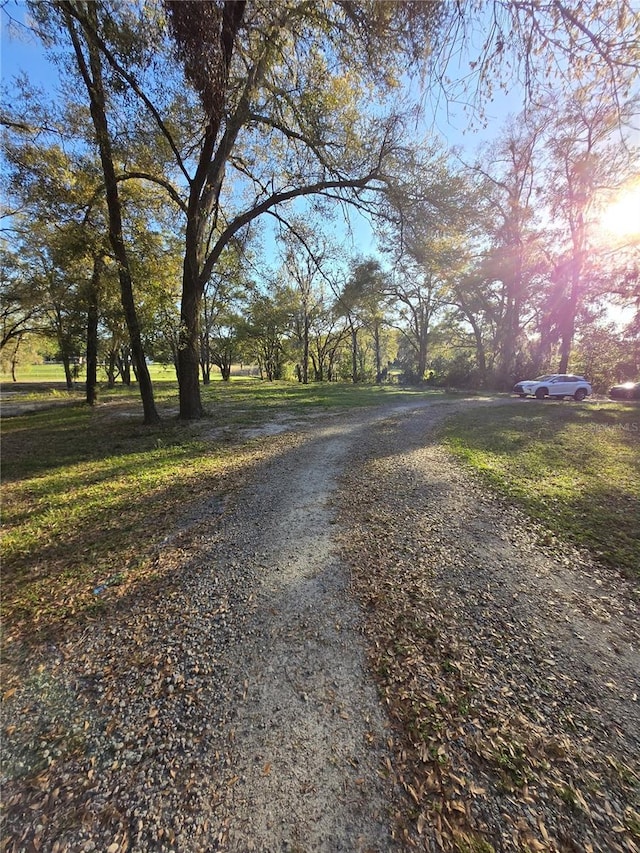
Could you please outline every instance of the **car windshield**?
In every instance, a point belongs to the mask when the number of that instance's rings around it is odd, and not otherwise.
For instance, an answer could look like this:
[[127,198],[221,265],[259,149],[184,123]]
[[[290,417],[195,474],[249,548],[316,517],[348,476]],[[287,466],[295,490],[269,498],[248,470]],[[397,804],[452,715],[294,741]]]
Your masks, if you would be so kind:
[[534,380],[537,382],[547,381],[553,378],[554,378],[555,375],[546,375],[538,377]]

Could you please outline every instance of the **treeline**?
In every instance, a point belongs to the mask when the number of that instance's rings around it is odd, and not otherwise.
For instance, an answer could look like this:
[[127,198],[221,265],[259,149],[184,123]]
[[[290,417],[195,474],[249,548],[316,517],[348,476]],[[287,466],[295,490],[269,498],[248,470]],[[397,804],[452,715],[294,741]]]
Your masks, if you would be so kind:
[[[87,361],[87,402],[96,400],[98,365],[104,366],[109,382],[138,380],[146,422],[157,420],[147,359],[175,364],[182,418],[201,416],[200,387],[217,367],[225,380],[236,361],[257,363],[265,379],[426,382],[482,388],[508,389],[516,379],[550,370],[585,372],[598,388],[640,372],[640,294],[637,226],[607,217],[617,199],[631,199],[640,179],[632,127],[638,112],[638,19],[625,1],[529,8],[501,2],[456,13],[452,4],[349,2],[220,2],[136,4],[31,3],[28,26],[38,35],[60,74],[56,94],[36,90],[25,77],[11,81],[2,115],[8,201],[2,264],[2,359],[7,366],[46,344],[64,363],[69,384],[78,357]],[[478,56],[468,61],[483,86],[508,86],[512,72],[525,80],[526,110],[497,131],[495,142],[467,163],[429,132],[428,93],[451,96],[445,70],[449,55],[473,33],[482,36]],[[378,251],[357,254],[359,216],[367,219]],[[534,76],[543,58],[557,69]]]

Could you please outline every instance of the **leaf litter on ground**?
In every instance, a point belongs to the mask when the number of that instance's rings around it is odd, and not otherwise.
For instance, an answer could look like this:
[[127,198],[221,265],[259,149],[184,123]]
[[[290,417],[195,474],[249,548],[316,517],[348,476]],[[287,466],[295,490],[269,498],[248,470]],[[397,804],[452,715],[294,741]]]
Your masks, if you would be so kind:
[[[560,545],[555,553],[541,550],[534,544],[542,532],[509,506],[491,496],[434,441],[431,429],[419,418],[390,421],[372,432],[343,478],[340,514],[343,524],[342,555],[351,567],[352,587],[364,609],[371,664],[377,676],[381,696],[396,727],[394,771],[408,796],[410,807],[399,830],[409,848],[452,851],[592,851],[630,853],[640,844],[639,798],[640,718],[634,688],[639,672],[638,595],[633,584],[600,567],[583,554]],[[588,629],[598,625],[606,631],[613,622],[620,629],[607,638],[607,661],[595,640],[589,645]]]

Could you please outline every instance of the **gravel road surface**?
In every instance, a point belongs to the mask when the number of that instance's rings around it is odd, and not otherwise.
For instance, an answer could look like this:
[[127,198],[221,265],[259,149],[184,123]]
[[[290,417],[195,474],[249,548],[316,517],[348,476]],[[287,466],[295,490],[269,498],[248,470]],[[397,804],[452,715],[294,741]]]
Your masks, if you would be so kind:
[[[3,851],[176,851],[240,851],[320,853],[455,849],[465,830],[448,820],[429,785],[417,792],[416,760],[428,771],[430,756],[417,757],[417,738],[403,729],[401,693],[380,677],[380,644],[385,628],[375,620],[382,573],[420,565],[431,586],[412,606],[423,614],[440,612],[440,636],[449,631],[451,667],[474,667],[477,675],[464,735],[449,742],[447,772],[460,768],[467,794],[465,824],[475,845],[467,850],[637,851],[640,828],[637,799],[640,750],[638,596],[629,583],[608,577],[577,551],[540,548],[532,527],[509,507],[491,497],[434,442],[434,428],[453,410],[488,403],[461,400],[323,417],[253,438],[260,458],[240,490],[223,502],[215,496],[191,512],[180,530],[170,531],[157,559],[162,581],[113,602],[105,617],[67,630],[58,640],[27,656],[11,645],[4,653],[6,670],[21,677],[3,701]],[[507,708],[510,730],[524,725],[523,745],[543,751],[550,768],[533,776],[526,791],[502,784],[487,757],[501,737],[500,723],[491,731],[487,709]],[[422,650],[422,678],[431,672]],[[580,740],[580,759],[567,754]]]

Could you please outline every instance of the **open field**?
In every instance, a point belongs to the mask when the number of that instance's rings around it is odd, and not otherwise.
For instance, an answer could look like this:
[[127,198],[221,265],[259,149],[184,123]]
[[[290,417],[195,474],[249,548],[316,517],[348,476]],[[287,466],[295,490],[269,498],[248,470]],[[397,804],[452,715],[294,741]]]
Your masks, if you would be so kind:
[[[64,369],[62,363],[43,363],[39,364],[27,364],[18,366],[16,370],[16,384],[29,383],[52,383],[64,385],[65,381]],[[171,365],[157,364],[149,364],[149,371],[154,382],[175,381],[175,371]],[[8,389],[13,383],[11,374],[0,371],[0,382]],[[106,373],[100,368],[98,375],[99,381],[106,381]],[[84,367],[82,368],[79,377],[79,381],[83,381],[85,377]],[[212,378],[220,378],[220,374],[216,373]]]

